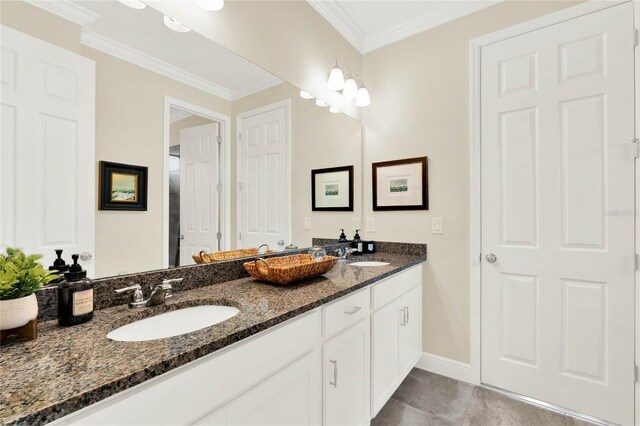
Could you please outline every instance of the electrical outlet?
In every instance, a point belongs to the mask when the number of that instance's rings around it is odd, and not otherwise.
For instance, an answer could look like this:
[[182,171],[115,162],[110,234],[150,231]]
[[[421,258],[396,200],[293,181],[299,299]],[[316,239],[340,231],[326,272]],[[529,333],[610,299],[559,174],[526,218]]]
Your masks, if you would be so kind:
[[443,234],[443,218],[432,218],[432,234]]
[[361,220],[359,217],[356,217],[352,218],[352,231],[354,231],[357,229],[361,229]]
[[366,221],[366,232],[375,232],[375,218],[367,218]]
[[304,229],[307,230],[311,230],[312,228],[311,222],[311,218],[309,217],[304,217]]

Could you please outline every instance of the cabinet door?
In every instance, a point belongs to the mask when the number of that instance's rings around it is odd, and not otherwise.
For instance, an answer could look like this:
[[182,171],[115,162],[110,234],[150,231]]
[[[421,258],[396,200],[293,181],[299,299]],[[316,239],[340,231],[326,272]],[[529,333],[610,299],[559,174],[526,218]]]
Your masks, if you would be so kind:
[[323,369],[324,373],[323,389],[324,395],[324,425],[368,425],[370,420],[370,320],[366,318],[328,341],[324,345]]
[[399,351],[401,380],[414,367],[421,353],[422,335],[421,325],[422,321],[421,315],[422,311],[422,296],[421,285],[414,288],[400,298],[401,321],[400,330],[400,344]]
[[399,301],[397,300],[381,308],[373,314],[372,341],[372,389],[373,395],[372,402],[373,406],[372,417],[376,415],[388,400],[395,390],[399,379],[399,332],[400,324],[403,320]]
[[207,415],[193,424],[195,426],[223,426],[227,424],[227,410],[226,406],[222,407]]
[[[316,425],[321,423],[322,411],[320,350],[315,350],[251,389],[247,392],[227,405],[227,425]],[[260,357],[259,352],[254,355]]]

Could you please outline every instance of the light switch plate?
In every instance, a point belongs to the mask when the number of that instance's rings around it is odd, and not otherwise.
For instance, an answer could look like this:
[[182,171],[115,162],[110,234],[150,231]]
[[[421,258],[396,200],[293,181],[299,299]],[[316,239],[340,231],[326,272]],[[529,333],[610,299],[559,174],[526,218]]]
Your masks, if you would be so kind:
[[311,222],[311,218],[309,217],[304,217],[304,229],[306,230],[310,230],[312,229]]
[[375,232],[375,218],[367,218],[366,221],[366,232]]
[[443,234],[443,218],[434,218],[436,217],[432,218],[432,234]]
[[361,221],[359,217],[356,217],[352,218],[352,231],[354,231],[357,229],[361,229]]

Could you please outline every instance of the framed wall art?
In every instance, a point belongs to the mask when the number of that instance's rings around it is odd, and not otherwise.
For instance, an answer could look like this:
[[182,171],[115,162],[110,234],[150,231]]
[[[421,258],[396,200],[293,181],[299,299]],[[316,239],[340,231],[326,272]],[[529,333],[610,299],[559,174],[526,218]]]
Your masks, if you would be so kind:
[[372,163],[373,211],[406,210],[428,210],[428,189],[427,156],[407,159]]
[[147,179],[148,168],[143,166],[137,166],[103,161],[99,161],[99,210],[147,211]]
[[353,166],[339,167],[311,170],[312,190],[312,211],[353,211],[353,196],[354,187]]

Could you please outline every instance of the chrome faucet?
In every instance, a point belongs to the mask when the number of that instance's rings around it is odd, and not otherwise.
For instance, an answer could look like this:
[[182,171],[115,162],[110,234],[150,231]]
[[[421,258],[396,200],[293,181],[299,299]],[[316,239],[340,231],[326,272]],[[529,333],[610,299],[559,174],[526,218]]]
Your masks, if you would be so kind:
[[152,287],[149,297],[145,300],[140,284],[133,284],[125,288],[114,290],[118,294],[132,291],[129,303],[130,308],[150,307],[164,304],[173,297],[172,292],[172,283],[183,282],[183,278],[179,278],[175,279],[169,279],[163,280],[161,284],[156,285]]
[[357,251],[357,249],[353,248],[348,248],[344,247],[346,248],[341,248],[336,250],[335,252],[340,261],[347,261],[351,254]]

